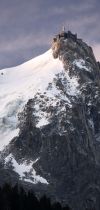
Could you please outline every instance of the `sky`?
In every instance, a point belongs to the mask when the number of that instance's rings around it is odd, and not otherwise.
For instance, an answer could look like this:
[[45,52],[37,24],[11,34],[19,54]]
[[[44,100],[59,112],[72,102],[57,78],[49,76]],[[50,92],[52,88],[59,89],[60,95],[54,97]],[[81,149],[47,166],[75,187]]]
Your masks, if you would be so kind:
[[78,37],[81,38],[91,46],[92,46],[95,55],[98,61],[100,61],[100,0],[40,0],[0,0],[0,69],[18,65],[35,57],[39,55],[48,50],[51,46],[52,39],[55,34],[59,33],[62,29],[63,24],[66,28],[66,30],[70,30],[74,33],[77,33]]

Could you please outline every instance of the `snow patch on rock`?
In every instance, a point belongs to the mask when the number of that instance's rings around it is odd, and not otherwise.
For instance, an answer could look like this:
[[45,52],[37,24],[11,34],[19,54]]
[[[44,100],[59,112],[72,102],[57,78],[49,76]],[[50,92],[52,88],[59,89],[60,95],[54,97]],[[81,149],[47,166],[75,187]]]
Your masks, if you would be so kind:
[[34,108],[35,110],[34,114],[37,120],[36,128],[37,126],[38,128],[46,125],[50,123],[50,120],[55,109],[58,110],[58,113],[63,112],[60,110],[65,110],[65,106],[68,105],[71,109],[72,105],[71,100],[70,101],[70,96],[76,96],[80,93],[78,87],[79,86],[78,79],[79,78],[75,77],[70,78],[69,73],[70,72],[63,70],[59,73],[54,76],[53,80],[51,84],[50,82],[44,93],[41,94],[41,92],[38,93],[35,98],[35,104]]
[[46,179],[42,177],[39,175],[37,175],[35,169],[34,170],[33,166],[39,159],[38,157],[35,161],[31,161],[28,163],[29,162],[25,161],[24,162],[19,164],[15,159],[12,154],[9,154],[5,159],[5,164],[6,168],[8,163],[9,165],[9,162],[12,166],[14,171],[18,174],[19,174],[21,180],[35,184],[40,183],[45,184],[49,184]]
[[87,67],[85,60],[81,59],[78,59],[74,60],[73,64],[76,66],[80,69],[81,69],[91,72],[91,68],[89,67]]

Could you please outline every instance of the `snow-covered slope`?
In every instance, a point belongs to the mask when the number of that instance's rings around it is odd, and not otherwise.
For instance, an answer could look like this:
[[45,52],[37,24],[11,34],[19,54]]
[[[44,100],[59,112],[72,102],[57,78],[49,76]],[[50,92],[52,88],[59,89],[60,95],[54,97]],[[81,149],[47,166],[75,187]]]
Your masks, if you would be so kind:
[[45,53],[23,64],[16,67],[1,70],[0,73],[0,150],[2,150],[4,146],[8,144],[11,139],[15,136],[18,135],[19,130],[17,127],[17,114],[22,110],[24,105],[28,100],[28,99],[33,98],[35,94],[39,91],[43,92],[46,88],[48,84],[49,83],[53,81],[54,75],[62,71],[63,67],[61,62],[60,62],[58,58],[57,60],[53,59],[51,50],[50,50]]
[[[20,113],[23,109],[28,100],[34,97],[37,92],[44,93],[47,89],[48,85],[53,82],[54,78],[60,73],[62,74],[60,76],[63,81],[66,77],[67,84],[67,88],[68,94],[72,95],[76,95],[77,91],[76,91],[78,84],[77,78],[75,77],[70,78],[68,72],[69,71],[65,72],[62,62],[58,59],[54,59],[52,55],[52,50],[50,49],[45,53],[23,64],[16,67],[1,70],[0,73],[0,128],[0,150],[2,150],[10,141],[13,137],[17,136],[19,132],[18,125],[18,113]],[[46,114],[47,113],[42,113],[39,109],[38,104],[36,104],[35,107],[36,111],[36,115],[41,120],[37,122],[37,127],[39,127],[43,125],[48,124],[48,120]],[[47,91],[46,94],[51,100],[52,97],[53,101],[52,104],[56,105],[57,99],[55,99],[55,96],[59,95],[59,93],[61,94],[61,98],[63,97],[61,91],[60,92],[59,91],[55,85],[52,89]],[[49,102],[48,107],[50,104]],[[66,100],[68,100],[67,97]]]

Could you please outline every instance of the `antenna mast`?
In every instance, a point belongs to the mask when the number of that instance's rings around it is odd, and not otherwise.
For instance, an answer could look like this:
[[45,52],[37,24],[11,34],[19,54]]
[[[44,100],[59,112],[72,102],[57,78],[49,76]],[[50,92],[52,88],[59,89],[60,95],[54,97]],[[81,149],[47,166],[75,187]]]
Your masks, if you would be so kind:
[[62,27],[62,32],[65,32],[65,26]]

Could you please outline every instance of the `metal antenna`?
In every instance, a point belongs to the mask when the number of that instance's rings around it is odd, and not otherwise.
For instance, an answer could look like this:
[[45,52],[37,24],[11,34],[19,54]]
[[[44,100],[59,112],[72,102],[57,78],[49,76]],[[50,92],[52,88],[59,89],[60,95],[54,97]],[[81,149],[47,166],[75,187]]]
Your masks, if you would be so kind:
[[65,32],[65,26],[62,27],[62,32]]

